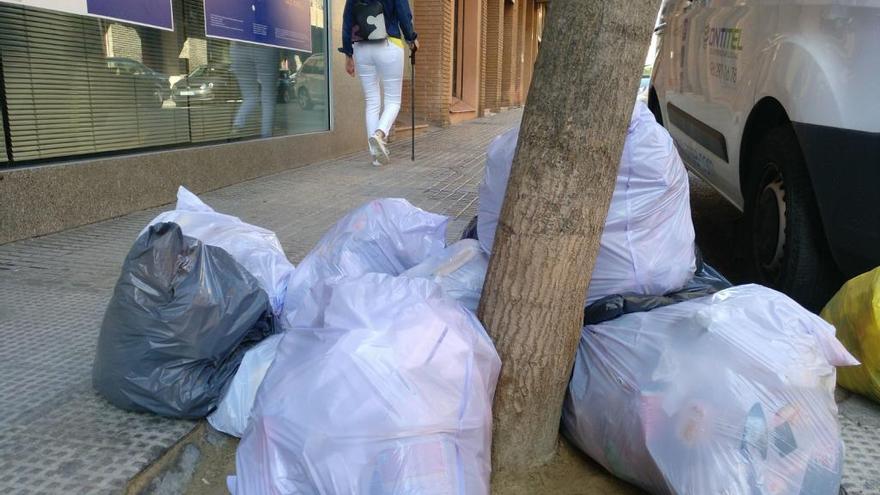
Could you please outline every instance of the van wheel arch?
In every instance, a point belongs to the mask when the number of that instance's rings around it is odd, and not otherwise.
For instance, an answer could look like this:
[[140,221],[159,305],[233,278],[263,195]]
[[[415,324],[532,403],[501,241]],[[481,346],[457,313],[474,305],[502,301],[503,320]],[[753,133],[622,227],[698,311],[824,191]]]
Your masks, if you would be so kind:
[[752,158],[759,143],[772,129],[786,125],[792,125],[787,113],[779,101],[771,97],[765,97],[754,105],[747,119],[742,138],[739,157],[739,171],[740,187],[746,201],[745,194],[746,189],[751,182],[755,180],[754,175],[760,171],[752,170],[753,162]]
[[740,177],[745,205],[749,254],[757,277],[764,283],[787,293],[809,309],[818,311],[839,286],[839,274],[830,252],[808,170],[798,138],[784,110],[775,100],[766,99],[750,113],[744,136],[740,160]]
[[663,120],[662,111],[660,105],[659,99],[657,95],[655,87],[652,85],[649,90],[648,101],[648,106],[649,110],[653,113],[658,124],[663,125]]

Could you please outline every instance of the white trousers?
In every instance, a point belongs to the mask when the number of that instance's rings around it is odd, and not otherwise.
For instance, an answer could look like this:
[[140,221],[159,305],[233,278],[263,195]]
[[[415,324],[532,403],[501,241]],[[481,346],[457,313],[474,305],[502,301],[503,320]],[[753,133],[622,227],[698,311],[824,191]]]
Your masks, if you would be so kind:
[[[366,128],[368,137],[374,134],[376,130],[382,130],[387,137],[396,119],[401,107],[401,97],[404,62],[404,49],[397,45],[387,40],[383,42],[359,42],[354,44],[354,60],[356,67],[356,71],[362,84],[366,106]],[[377,151],[370,146],[370,152],[375,155]]]
[[276,103],[280,62],[278,50],[270,47],[234,42],[230,46],[231,68],[238,83],[242,98],[242,103],[237,112],[233,123],[234,127],[240,129],[244,127],[249,117],[259,107],[261,111],[261,138],[272,137]]

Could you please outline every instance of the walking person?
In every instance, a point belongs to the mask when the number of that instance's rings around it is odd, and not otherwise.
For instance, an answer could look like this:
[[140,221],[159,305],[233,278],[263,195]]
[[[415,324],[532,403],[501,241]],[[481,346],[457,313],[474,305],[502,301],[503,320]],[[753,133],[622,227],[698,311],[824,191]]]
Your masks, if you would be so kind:
[[414,29],[408,0],[346,0],[343,16],[342,47],[338,50],[346,55],[346,70],[353,78],[356,73],[362,83],[366,107],[366,127],[373,166],[388,164],[389,158],[386,142],[388,134],[400,111],[403,73],[405,56],[404,40],[413,52],[418,50],[417,34]]

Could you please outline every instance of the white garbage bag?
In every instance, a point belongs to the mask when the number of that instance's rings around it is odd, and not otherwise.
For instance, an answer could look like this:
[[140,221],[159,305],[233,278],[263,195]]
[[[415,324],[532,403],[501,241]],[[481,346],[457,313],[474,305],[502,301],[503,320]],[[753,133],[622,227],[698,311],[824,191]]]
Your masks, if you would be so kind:
[[487,151],[486,165],[483,179],[479,186],[477,226],[477,234],[480,244],[487,253],[491,254],[498,222],[505,197],[507,186],[518,141],[520,127],[518,126],[496,137],[488,146]]
[[[587,305],[607,295],[624,294],[662,295],[680,288],[690,280],[696,269],[694,238],[687,172],[667,131],[657,123],[654,116],[643,102],[637,102],[628,129],[618,174],[587,296]],[[478,235],[481,244],[487,252],[491,251],[519,134],[517,127],[496,138],[489,147],[485,177],[479,188]]]
[[484,282],[488,267],[488,257],[481,248],[478,242],[472,239],[465,239],[448,246],[441,254],[430,257],[422,263],[406,271],[402,275],[414,278],[427,278],[433,280],[439,284],[447,295],[460,302],[471,311],[476,312],[478,307]]
[[425,211],[414,206],[404,199],[385,198],[371,201],[349,213],[327,232],[313,249],[302,261],[291,277],[285,301],[285,328],[319,325],[315,311],[324,308],[325,286],[346,277],[354,277],[369,273],[382,273],[397,276],[428,258],[442,253],[445,247],[447,217]]
[[294,265],[288,260],[278,239],[272,231],[246,223],[236,217],[216,212],[187,189],[181,186],[177,194],[178,200],[175,210],[165,212],[157,216],[141,233],[145,232],[150,226],[165,222],[171,222],[179,225],[184,235],[192,237],[205,244],[222,248],[255,277],[263,290],[268,294],[273,311],[277,317],[282,312],[288,281],[294,269]]
[[236,372],[215,411],[208,416],[208,421],[215,429],[236,437],[241,437],[245,431],[258,389],[275,357],[276,349],[283,334],[277,334],[267,338],[246,352]]
[[841,478],[843,450],[834,397],[835,366],[851,366],[857,363],[834,336],[834,328],[781,293],[754,284],[727,289],[708,297],[629,315],[584,328],[563,412],[563,431],[577,446],[616,475],[657,494],[798,495],[802,494],[837,495]]
[[489,493],[492,401],[501,363],[492,342],[475,316],[445,295],[439,285],[426,279],[370,274],[328,286],[329,295],[323,316],[323,328],[296,328],[285,333],[274,361],[259,390],[250,423],[236,452],[236,476],[227,480],[233,494],[311,494],[396,495],[411,494],[476,495]]

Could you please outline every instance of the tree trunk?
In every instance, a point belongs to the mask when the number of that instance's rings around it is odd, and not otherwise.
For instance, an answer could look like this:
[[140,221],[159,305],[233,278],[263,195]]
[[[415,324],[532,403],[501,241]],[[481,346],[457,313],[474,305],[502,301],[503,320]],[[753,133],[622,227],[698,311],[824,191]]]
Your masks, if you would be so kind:
[[582,326],[584,300],[600,241],[651,32],[660,0],[552,0],[521,128],[519,142],[498,227],[479,314],[495,342],[503,364],[494,403],[494,430],[492,456],[495,473],[532,467],[549,461],[555,452],[562,406]]

